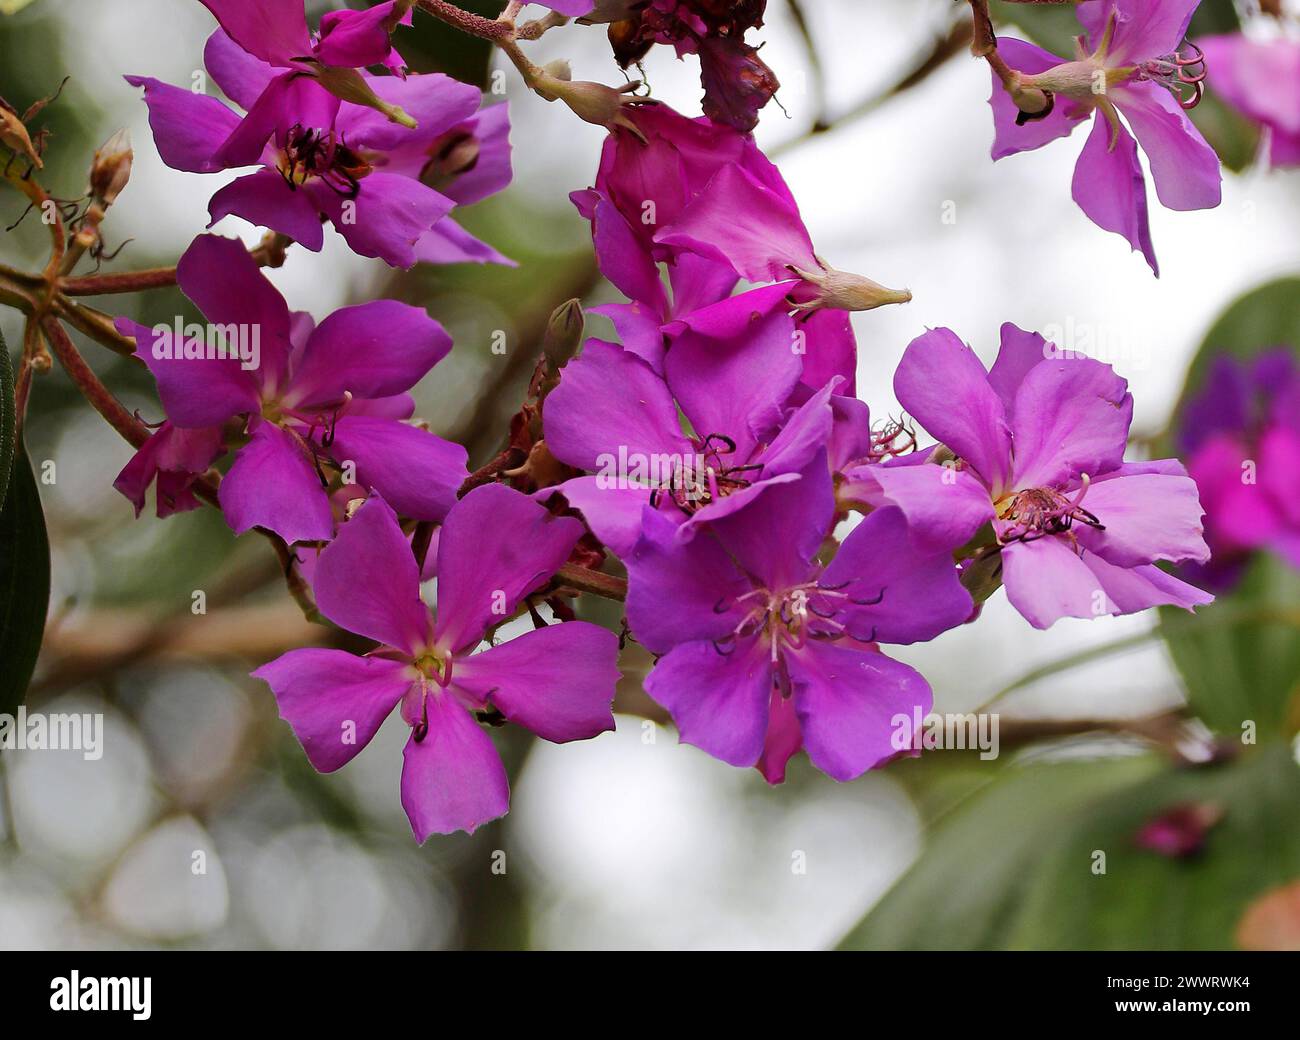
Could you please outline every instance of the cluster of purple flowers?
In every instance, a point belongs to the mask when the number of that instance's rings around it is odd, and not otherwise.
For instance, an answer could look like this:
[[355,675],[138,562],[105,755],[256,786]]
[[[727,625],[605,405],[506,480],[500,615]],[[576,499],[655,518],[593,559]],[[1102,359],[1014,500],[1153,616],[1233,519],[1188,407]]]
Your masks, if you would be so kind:
[[[413,388],[452,347],[446,332],[421,309],[385,300],[341,309],[318,323],[290,308],[237,241],[201,234],[179,263],[178,283],[215,329],[258,329],[258,366],[186,334],[118,322],[156,378],[167,417],[116,483],[140,511],[155,481],[159,516],[196,506],[195,484],[227,457],[218,500],[235,532],[265,528],[302,550],[321,614],[376,645],[365,657],[329,649],[297,649],[258,669],[317,769],[337,770],[366,745],[395,706],[410,730],[400,789],[416,838],[474,827],[507,811],[506,775],[480,722],[512,721],[551,741],[585,739],[611,728],[619,639],[588,622],[563,620],[494,646],[499,627],[532,607],[589,533],[626,567],[628,631],[657,658],[645,688],[672,716],[684,741],[777,783],[800,748],[827,776],[847,781],[901,753],[896,720],[923,718],[933,697],[924,677],[880,648],[929,640],[972,619],[999,586],[1031,625],[1211,601],[1158,564],[1208,562],[1196,484],[1176,460],[1124,461],[1133,406],[1126,382],[1103,363],[1063,355],[1041,337],[1008,324],[991,370],[949,329],[928,330],[910,345],[894,377],[898,401],[935,441],[898,422],[876,423],[853,389],[858,359],[850,312],[908,301],[910,294],[834,268],[818,254],[784,178],[735,119],[688,118],[659,103],[632,106],[607,138],[594,186],[571,197],[590,225],[600,269],[627,300],[594,309],[612,322],[618,342],[589,339],[544,401],[544,445],[573,476],[526,494],[498,482],[465,493],[466,452],[411,422]],[[451,209],[503,187],[510,175],[505,106],[481,109],[478,91],[438,75],[407,75],[388,38],[410,5],[334,13],[311,35],[298,0],[204,0],[223,25],[207,43],[207,69],[244,116],[214,98],[141,78],[159,151],[172,167],[197,173],[256,166],[213,196],[212,219],[235,213],[315,250],[329,221],[356,252],[392,263],[504,260],[449,220]],[[1090,40],[1075,68],[1003,40],[1028,89],[1060,97],[1044,119],[1019,120],[1009,94],[994,100],[1000,154],[1045,143],[1096,110],[1098,122],[1084,156],[1100,179],[1081,201],[1095,220],[1149,246],[1133,142],[1117,119],[1121,111],[1147,150],[1163,201],[1178,208],[1217,202],[1218,162],[1189,127],[1159,55],[1176,54],[1195,0],[1091,0],[1078,6]],[[708,53],[710,4],[637,4],[642,43],[685,18]],[[1296,460],[1296,429],[1258,435]],[[1076,86],[1086,70],[1102,73],[1107,91],[1085,96]],[[436,578],[436,608],[421,602],[421,583]],[[592,4],[549,4],[563,14],[588,14]],[[742,6],[751,26],[761,20],[762,2]]]

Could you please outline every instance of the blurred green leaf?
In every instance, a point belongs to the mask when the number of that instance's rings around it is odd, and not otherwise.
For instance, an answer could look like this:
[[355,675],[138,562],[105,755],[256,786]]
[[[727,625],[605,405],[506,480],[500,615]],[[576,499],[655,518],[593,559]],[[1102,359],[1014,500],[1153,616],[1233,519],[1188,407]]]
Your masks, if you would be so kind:
[[6,498],[15,447],[16,413],[15,392],[12,366],[6,342],[2,333],[0,333],[0,508]]
[[33,0],[0,0],[0,14],[11,15],[20,11],[35,1]]
[[[1163,769],[1151,758],[1032,765],[1008,770],[1004,778],[976,796],[937,826],[920,860],[843,941],[849,949],[1152,949],[1232,947],[1235,927],[1247,904],[1266,889],[1300,875],[1300,829],[1293,825],[1300,800],[1300,770],[1286,747],[1277,742],[1232,764],[1192,769]],[[1209,831],[1204,850],[1194,858],[1174,859],[1137,847],[1133,837],[1149,820],[1188,802],[1215,805],[1224,815]],[[1093,873],[1098,853],[1105,853],[1104,873]]]
[[50,591],[50,555],[45,523],[36,481],[25,452],[20,451],[16,457],[4,506],[0,510],[0,676],[0,713],[11,713],[24,698],[38,655],[44,630]]
[[[422,12],[417,10],[411,27],[399,28],[394,37],[395,44],[412,69],[417,72],[440,71],[457,79],[487,89],[493,47],[488,41],[467,35]],[[456,6],[486,17],[495,18],[504,6],[498,0],[456,0]]]
[[[1279,560],[1262,555],[1255,560],[1242,582],[1229,594],[1198,610],[1197,624],[1178,627],[1175,622],[1186,614],[1174,608],[1162,608],[1167,646],[1183,680],[1191,708],[1211,729],[1239,738],[1244,723],[1253,721],[1260,740],[1295,728],[1294,710],[1300,691],[1300,574]],[[1247,608],[1257,619],[1252,624],[1220,625],[1218,619]]]
[[1202,0],[1193,17],[1188,35],[1191,39],[1212,34],[1240,31],[1241,23],[1234,0]]
[[1206,94],[1201,103],[1189,112],[1195,125],[1214,149],[1225,166],[1236,173],[1251,165],[1255,158],[1259,144],[1259,132],[1256,127],[1219,99],[1217,95],[1211,92]]
[[1074,38],[1083,32],[1072,6],[1040,6],[1009,2],[1005,0],[991,0],[990,11],[997,25],[1013,25],[1034,43],[1064,58],[1072,58],[1075,52]]
[[1214,324],[1204,338],[1191,365],[1176,413],[1180,412],[1187,399],[1200,390],[1214,357],[1225,353],[1238,358],[1249,359],[1273,347],[1286,344],[1300,349],[1300,277],[1287,277],[1267,284],[1239,298]]
[[[1300,794],[1300,770],[1286,746],[1275,744],[1230,765],[1166,772],[1128,790],[1109,795],[1070,826],[1065,837],[1046,849],[1019,898],[1016,924],[1007,934],[1007,944],[1015,948],[1062,949],[1232,949],[1236,926],[1249,903],[1264,891],[1300,876],[1300,827],[1296,826]],[[1212,805],[1224,813],[1220,822],[1209,830],[1203,852],[1191,859],[1173,859],[1137,847],[1132,837],[1148,820],[1187,802]],[[1106,853],[1106,874],[1094,876],[1089,866],[1096,849]]]
[[918,861],[841,943],[846,949],[987,949],[1004,947],[1016,922],[1022,887],[1052,844],[1066,838],[1065,826],[1108,793],[1129,787],[1158,770],[1158,765],[1149,757],[1008,768],[1001,779],[961,803],[935,826]]

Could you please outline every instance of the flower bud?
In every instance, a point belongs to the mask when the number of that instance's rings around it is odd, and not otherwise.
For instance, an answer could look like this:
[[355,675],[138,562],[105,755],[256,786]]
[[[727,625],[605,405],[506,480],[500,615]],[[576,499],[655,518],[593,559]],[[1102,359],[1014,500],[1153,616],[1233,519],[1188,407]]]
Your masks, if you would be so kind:
[[37,169],[43,169],[42,160],[36,152],[25,125],[17,113],[4,99],[0,97],[0,144],[9,149],[16,154],[25,158]]
[[836,270],[818,258],[822,265],[821,270],[811,271],[795,268],[791,269],[815,290],[811,299],[800,306],[804,311],[825,308],[852,311],[865,311],[892,304],[900,304],[910,302],[912,298],[910,291],[889,289],[864,276]]
[[112,205],[128,183],[132,171],[133,155],[129,132],[125,129],[119,129],[96,151],[92,163],[89,181],[89,194],[105,208]]
[[581,342],[585,324],[584,316],[580,301],[574,298],[557,307],[549,319],[543,340],[543,351],[547,361],[553,370],[561,369],[576,353]]
[[538,94],[548,101],[561,100],[584,121],[613,130],[616,126],[628,129],[644,141],[644,135],[623,113],[623,106],[641,104],[643,99],[628,95],[639,85],[635,81],[617,89],[591,81],[571,81],[568,62],[556,61],[536,71],[530,83]]
[[328,66],[318,64],[315,73],[317,79],[325,89],[343,101],[374,109],[382,113],[392,122],[411,129],[417,128],[417,122],[399,106],[386,102],[378,96],[358,70]]

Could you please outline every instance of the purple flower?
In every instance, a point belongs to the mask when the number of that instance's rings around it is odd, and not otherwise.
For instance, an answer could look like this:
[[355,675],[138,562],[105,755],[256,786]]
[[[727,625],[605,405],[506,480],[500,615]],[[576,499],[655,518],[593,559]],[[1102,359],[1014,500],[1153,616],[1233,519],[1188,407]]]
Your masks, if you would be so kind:
[[1062,358],[1042,337],[1005,324],[997,363],[987,372],[973,351],[948,329],[933,330],[911,342],[895,374],[894,389],[901,405],[946,447],[950,460],[946,465],[908,464],[875,466],[857,476],[877,482],[883,498],[905,512],[915,542],[930,549],[964,547],[984,528],[976,559],[998,565],[1011,604],[1035,627],[1046,628],[1059,618],[1125,614],[1167,603],[1191,609],[1214,598],[1156,568],[1156,561],[1205,561],[1210,554],[1203,537],[1197,488],[1178,461],[1123,462],[1133,408],[1126,382],[1108,366],[1087,358]]
[[820,452],[794,481],[769,484],[745,510],[718,519],[684,545],[669,519],[646,508],[642,535],[629,559],[628,620],[635,637],[660,658],[646,681],[646,692],[671,712],[683,740],[734,766],[757,766],[772,784],[784,779],[786,762],[802,745],[818,768],[836,780],[847,781],[912,747],[911,720],[930,711],[930,686],[912,669],[878,652],[875,643],[909,643],[929,639],[969,619],[973,602],[960,583],[949,551],[922,552],[909,540],[905,519],[898,509],[877,509],[854,529],[825,568],[817,560],[836,518],[826,454]]
[[[704,120],[690,120],[660,104],[639,107],[631,116],[644,141],[628,130],[614,131],[606,143],[595,189],[596,195],[610,201],[632,230],[632,235],[653,261],[674,261],[683,254],[692,254],[721,266],[754,283],[787,282],[797,310],[862,310],[910,299],[910,294],[885,289],[869,279],[831,269],[816,253],[793,196],[776,166],[767,159],[749,136]],[[575,200],[586,216],[593,210],[591,197],[582,192]],[[735,220],[737,212],[747,215],[744,221]],[[600,253],[600,226],[595,226]]]
[[137,518],[144,508],[147,489],[156,482],[156,513],[160,518],[198,508],[201,504],[190,489],[195,481],[225,450],[221,426],[192,429],[181,428],[165,420],[136,453],[114,482],[114,487],[132,502]]
[[307,25],[302,0],[200,0],[217,19],[226,35],[248,53],[275,68],[285,70],[280,76],[313,75],[328,86],[346,87],[347,78],[333,84],[332,72],[382,64],[398,74],[405,73],[405,62],[389,40],[396,26],[413,23],[409,5],[390,0],[362,11],[348,10],[329,11],[322,15],[319,34],[312,35]]
[[435,619],[421,600],[416,561],[391,509],[382,498],[371,497],[322,553],[315,571],[315,593],[320,612],[344,628],[381,644],[364,658],[332,649],[294,649],[252,673],[271,686],[281,710],[317,771],[332,772],[348,762],[368,744],[396,705],[411,732],[404,754],[400,797],[418,842],[437,832],[469,831],[508,812],[508,781],[498,753],[477,720],[504,717],[553,742],[587,739],[614,727],[611,704],[618,677],[616,635],[581,620],[550,625],[474,654],[489,630],[502,623],[563,564],[583,531],[576,519],[554,518],[522,495],[498,484],[471,491],[447,516],[437,546],[438,601]]
[[[802,362],[794,349],[794,323],[778,310],[720,338],[695,329],[684,330],[667,352],[662,376],[631,351],[597,340],[588,340],[581,355],[565,367],[559,386],[547,398],[544,414],[545,442],[557,460],[594,475],[576,478],[555,488],[583,515],[594,532],[615,554],[626,557],[640,535],[644,506],[652,504],[665,513],[685,541],[701,526],[745,507],[770,483],[790,480],[826,442],[831,432],[833,381],[812,397],[797,394]],[[682,416],[691,432],[683,432]]]
[[[178,284],[212,324],[206,328],[144,327],[126,318],[116,319],[117,330],[136,339],[136,354],[153,372],[171,428],[209,435],[235,418],[248,435],[220,487],[220,502],[229,524],[239,534],[257,525],[280,534],[287,542],[328,540],[335,532],[324,467],[336,469],[346,482],[377,490],[405,516],[430,522],[443,519],[465,477],[466,450],[401,421],[412,414],[415,404],[407,393],[451,348],[450,337],[422,309],[386,300],[340,309],[316,326],[308,314],[293,313],[239,242],[206,234],[196,239],[178,263]],[[156,451],[154,435],[118,481],[154,463],[140,457]],[[121,490],[138,503],[144,490],[129,480]]]
[[[854,390],[857,345],[846,309],[833,306],[826,294],[769,256],[756,275],[740,252],[701,247],[692,230],[714,218],[700,207],[706,199],[747,207],[745,200],[727,195],[727,185],[736,178],[778,200],[776,235],[808,242],[792,196],[777,168],[762,154],[749,136],[703,120],[690,120],[664,105],[647,105],[629,113],[639,133],[615,131],[607,138],[594,190],[573,193],[574,204],[590,220],[600,269],[632,302],[592,308],[612,320],[624,345],[660,371],[667,338],[700,321],[733,323],[780,310],[798,313],[804,384],[816,391],[835,375],[843,378],[846,392]],[[755,282],[778,282],[714,307],[728,297],[741,274]],[[799,246],[793,260],[816,267],[807,273],[816,280],[826,275],[808,244]],[[753,235],[761,237],[768,229],[756,223]],[[660,263],[667,267],[667,288],[661,278]],[[679,239],[672,235],[688,214]],[[837,274],[847,284],[857,277]],[[723,248],[733,243],[723,235]]]
[[1264,127],[1268,134],[1267,144],[1270,165],[1282,167],[1300,165],[1300,41],[1288,38],[1257,42],[1238,33],[1210,37],[1197,41],[1212,69],[1210,84],[1219,95],[1248,118]]
[[419,262],[510,262],[446,218],[456,205],[472,203],[504,187],[511,180],[507,111],[504,104],[479,111],[479,90],[441,75],[362,77],[375,94],[416,114],[418,130],[395,125],[373,109],[341,101],[308,75],[278,72],[272,64],[242,49],[220,29],[207,42],[204,60],[216,83],[248,113],[242,117],[218,99],[145,77],[127,76],[128,82],[143,87],[157,146],[165,163],[178,171],[205,173],[255,165],[263,168],[232,181],[214,195],[208,209],[213,223],[231,214],[284,234],[315,252],[323,247],[322,221],[330,221],[355,252],[404,268]]
[[1075,9],[1085,30],[1076,59],[1068,62],[1031,44],[1012,39],[1001,39],[997,52],[1017,73],[1020,90],[1047,92],[1053,105],[1042,117],[1026,117],[995,75],[991,103],[995,124],[994,159],[1037,148],[1071,133],[1079,123],[1094,115],[1093,127],[1074,172],[1073,197],[1087,216],[1103,229],[1123,235],[1159,275],[1150,233],[1145,184],[1134,137],[1143,145],[1161,204],[1172,210],[1194,210],[1216,207],[1221,200],[1221,173],[1218,158],[1184,111],[1199,99],[1206,68],[1196,48],[1183,49],[1188,24],[1200,0],[1086,0]]
[[1205,511],[1206,538],[1213,554],[1207,566],[1186,568],[1189,578],[1222,589],[1231,586],[1255,551],[1270,550],[1300,569],[1300,368],[1289,348],[1278,348],[1263,354],[1248,365],[1225,355],[1215,359],[1206,378],[1204,390],[1186,404],[1179,434],[1179,448],[1198,487]]

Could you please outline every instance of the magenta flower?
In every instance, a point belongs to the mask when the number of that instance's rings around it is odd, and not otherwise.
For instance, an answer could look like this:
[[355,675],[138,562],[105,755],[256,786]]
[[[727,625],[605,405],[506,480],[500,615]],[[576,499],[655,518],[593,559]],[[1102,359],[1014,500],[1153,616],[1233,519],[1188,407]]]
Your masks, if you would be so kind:
[[329,11],[322,15],[319,34],[310,33],[301,0],[200,0],[218,20],[224,33],[246,52],[282,72],[277,74],[278,80],[305,74],[317,77],[330,86],[331,70],[349,70],[382,64],[398,74],[405,73],[405,62],[391,44],[391,32],[399,25],[411,25],[412,19],[410,8],[399,14],[397,0],[390,0],[362,11],[348,10]]
[[[594,475],[576,478],[544,493],[559,491],[580,511],[595,534],[617,555],[627,557],[641,532],[644,507],[650,503],[666,513],[685,541],[702,525],[746,507],[769,483],[792,480],[830,436],[833,382],[806,400],[796,393],[801,373],[801,360],[792,348],[793,321],[780,310],[721,340],[694,330],[683,332],[667,353],[662,377],[634,353],[598,340],[588,340],[581,355],[565,367],[559,386],[547,398],[544,415],[546,444],[557,460]],[[680,416],[690,425],[686,434]]]
[[184,430],[165,420],[136,453],[114,482],[114,487],[132,502],[137,518],[144,509],[147,489],[156,482],[156,514],[161,518],[198,508],[201,504],[191,491],[194,482],[225,450],[222,430],[219,426]]
[[[699,312],[719,303],[700,321],[744,322],[751,313],[762,316],[781,308],[799,314],[800,350],[805,362],[804,383],[815,391],[836,375],[843,379],[846,392],[853,392],[856,363],[856,342],[847,312],[817,298],[822,294],[773,260],[752,278],[738,258],[717,249],[697,248],[688,225],[679,241],[670,236],[687,212],[700,216],[692,200],[720,199],[722,204],[749,205],[744,199],[726,195],[726,185],[735,177],[780,200],[778,220],[798,224],[793,232],[782,222],[777,233],[807,240],[794,200],[779,171],[760,151],[749,136],[705,120],[690,120],[664,105],[644,105],[628,112],[640,135],[618,129],[606,140],[595,189],[570,196],[591,225],[601,272],[632,301],[592,308],[612,320],[624,346],[660,370],[667,339],[681,330]],[[756,282],[780,283],[722,304],[742,274]],[[819,266],[809,246],[792,259]],[[667,269],[667,288],[661,276],[660,263]],[[810,275],[821,278],[820,266]]]
[[835,502],[825,453],[819,453],[793,482],[769,484],[745,510],[720,518],[689,543],[682,544],[671,521],[647,508],[642,536],[629,559],[628,620],[635,637],[660,658],[646,681],[646,692],[671,713],[683,740],[732,765],[758,767],[771,784],[783,781],[787,761],[802,745],[818,768],[836,780],[847,781],[912,747],[910,720],[929,711],[932,697],[928,683],[912,669],[878,652],[875,643],[909,643],[930,639],[970,618],[973,602],[961,585],[949,551],[921,552],[910,539],[899,509],[877,509],[856,527],[824,568],[817,557],[834,526]]
[[[207,329],[146,328],[126,318],[116,319],[117,330],[136,339],[136,354],[153,372],[171,427],[208,434],[233,420],[249,434],[220,487],[220,504],[231,527],[239,534],[257,526],[276,532],[288,542],[327,540],[335,533],[324,466],[337,470],[345,482],[380,491],[396,509],[415,520],[442,520],[466,476],[466,449],[399,421],[412,415],[415,404],[407,393],[451,348],[450,337],[421,309],[386,299],[338,310],[316,326],[308,314],[293,313],[239,242],[206,234],[196,239],[178,263],[178,285],[212,323]],[[153,464],[139,457],[158,450],[150,439],[127,470],[133,473]],[[135,484],[129,481],[122,491],[138,503]]]
[[1206,538],[1213,554],[1207,566],[1186,568],[1189,578],[1220,589],[1229,587],[1255,552],[1270,550],[1300,569],[1300,368],[1288,347],[1265,352],[1249,365],[1224,355],[1214,361],[1206,378],[1205,389],[1189,402],[1183,413],[1178,446],[1198,487],[1206,513]]
[[448,513],[437,547],[438,594],[436,618],[422,602],[416,562],[391,508],[379,497],[369,499],[321,554],[315,573],[315,594],[320,611],[340,626],[381,644],[364,658],[332,649],[295,649],[253,672],[273,689],[280,709],[316,770],[332,773],[366,747],[396,705],[411,732],[404,753],[400,797],[418,842],[435,833],[469,832],[509,811],[509,790],[504,766],[479,721],[503,717],[554,743],[585,739],[614,728],[611,704],[618,677],[616,635],[595,625],[579,621],[550,625],[474,654],[487,632],[504,621],[564,563],[583,531],[577,520],[552,517],[524,496],[499,484],[473,490]]
[[1069,133],[1091,115],[1094,125],[1075,168],[1072,196],[1087,216],[1101,228],[1122,235],[1159,272],[1150,233],[1145,184],[1134,135],[1146,154],[1161,204],[1174,211],[1213,208],[1221,202],[1221,172],[1217,156],[1184,111],[1199,99],[1206,70],[1199,51],[1183,42],[1198,0],[1086,0],[1075,9],[1087,35],[1081,37],[1076,60],[1066,61],[1031,44],[1012,39],[1001,39],[997,52],[1018,75],[1020,89],[1047,92],[1053,105],[1044,116],[1026,118],[996,76],[991,101],[995,124],[994,159],[1037,148]]
[[1133,403],[1125,382],[1108,366],[1087,358],[1063,359],[1039,336],[1006,324],[996,365],[987,372],[973,351],[947,328],[931,331],[911,342],[894,376],[897,399],[955,458],[947,465],[918,464],[915,457],[857,474],[878,483],[883,499],[904,511],[916,543],[929,549],[964,547],[988,523],[992,527],[980,541],[982,558],[997,555],[1009,601],[1033,626],[1044,629],[1060,618],[1127,614],[1165,603],[1191,609],[1214,598],[1155,567],[1156,561],[1205,561],[1210,554],[1203,537],[1197,488],[1176,459],[1124,463]]
[[144,87],[156,144],[165,163],[176,170],[203,173],[256,165],[263,168],[238,178],[214,194],[208,209],[213,223],[231,214],[286,235],[313,252],[323,248],[322,221],[330,221],[355,252],[404,268],[419,262],[510,262],[447,218],[456,205],[472,203],[504,187],[511,178],[507,110],[503,104],[479,111],[479,90],[441,75],[363,77],[376,94],[414,113],[419,123],[417,130],[395,125],[369,107],[339,101],[310,76],[278,73],[273,65],[239,47],[220,29],[208,41],[204,59],[215,81],[231,99],[249,111],[243,117],[215,98],[139,76],[126,77],[132,85]]
[[1230,105],[1266,130],[1270,165],[1281,167],[1300,165],[1300,41],[1285,38],[1266,41],[1252,40],[1239,33],[1209,37],[1197,41],[1212,69],[1210,84]]

